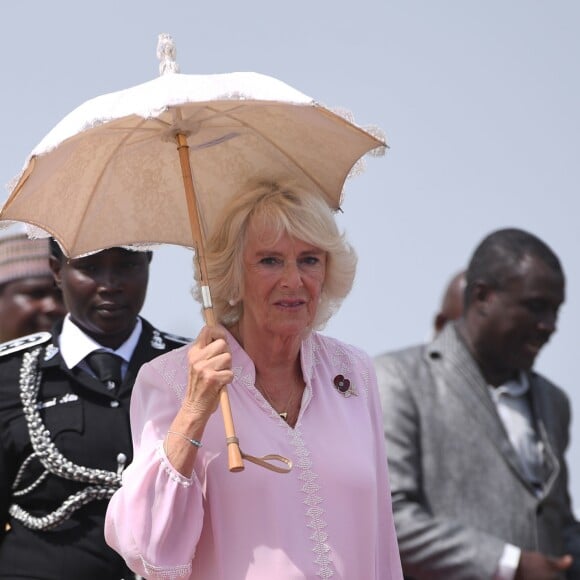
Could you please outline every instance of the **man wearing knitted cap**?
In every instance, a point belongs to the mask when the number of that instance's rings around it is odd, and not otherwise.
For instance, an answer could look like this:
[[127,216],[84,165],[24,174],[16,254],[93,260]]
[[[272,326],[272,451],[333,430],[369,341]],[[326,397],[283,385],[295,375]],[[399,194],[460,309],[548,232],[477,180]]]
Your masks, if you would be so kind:
[[49,239],[28,239],[25,233],[14,232],[0,239],[0,343],[37,332],[50,330],[54,323],[66,314],[60,290],[56,287],[49,265]]

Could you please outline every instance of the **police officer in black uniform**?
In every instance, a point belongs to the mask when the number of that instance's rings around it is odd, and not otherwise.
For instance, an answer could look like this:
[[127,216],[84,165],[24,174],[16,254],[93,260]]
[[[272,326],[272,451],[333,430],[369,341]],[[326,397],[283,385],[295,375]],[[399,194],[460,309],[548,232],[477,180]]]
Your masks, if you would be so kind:
[[0,579],[77,580],[117,580],[134,578],[121,559],[104,541],[103,526],[108,500],[120,484],[123,469],[132,458],[129,412],[131,391],[137,372],[142,364],[167,351],[184,345],[189,341],[157,330],[138,315],[145,300],[151,253],[114,248],[81,258],[68,260],[53,241],[50,263],[57,285],[61,288],[69,315],[50,332],[42,332],[0,345]]

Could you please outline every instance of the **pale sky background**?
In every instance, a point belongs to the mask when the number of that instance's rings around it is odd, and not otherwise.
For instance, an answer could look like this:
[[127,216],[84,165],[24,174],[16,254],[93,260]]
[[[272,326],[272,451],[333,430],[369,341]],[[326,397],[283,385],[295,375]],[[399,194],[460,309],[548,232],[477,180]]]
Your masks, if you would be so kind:
[[[385,131],[391,148],[385,158],[369,159],[366,173],[348,182],[340,223],[360,255],[356,287],[325,331],[374,354],[420,342],[430,337],[432,319],[447,279],[465,264],[477,243],[490,231],[505,226],[523,227],[545,239],[560,256],[567,275],[567,301],[561,312],[559,330],[539,358],[536,367],[570,394],[573,412],[572,443],[568,455],[575,510],[580,513],[580,394],[573,365],[580,343],[579,183],[580,179],[580,3],[576,0],[374,0],[342,1],[316,0],[220,2],[126,0],[90,2],[17,0],[0,5],[0,27],[3,50],[0,91],[1,129],[0,183],[6,184],[19,172],[28,153],[63,116],[89,98],[144,82],[158,76],[157,33],[168,32],[175,40],[182,73],[259,72],[275,76],[326,105],[351,109],[360,124],[376,124]],[[144,316],[162,329],[194,337],[200,327],[199,308],[188,295],[192,283],[191,254],[185,249],[165,247],[156,253]]]

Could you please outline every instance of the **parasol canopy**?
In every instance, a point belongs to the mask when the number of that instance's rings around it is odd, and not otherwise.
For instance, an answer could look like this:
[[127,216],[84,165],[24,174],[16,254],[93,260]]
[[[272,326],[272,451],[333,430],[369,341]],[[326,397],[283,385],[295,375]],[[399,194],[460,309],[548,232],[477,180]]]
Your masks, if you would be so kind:
[[[213,75],[179,75],[172,37],[163,34],[159,38],[158,51],[162,76],[149,82],[89,100],[70,113],[34,148],[0,213],[0,221],[23,221],[56,238],[68,257],[76,257],[116,246],[146,246],[165,242],[195,249],[205,320],[210,326],[215,324],[204,254],[204,238],[213,226],[217,215],[248,181],[291,180],[322,196],[332,208],[339,208],[345,179],[366,152],[385,150],[385,141],[279,80],[256,73],[237,73]],[[292,462],[274,453],[259,459],[241,452],[235,431],[226,387],[219,394],[224,423],[230,471],[243,470],[242,458],[279,472],[288,472]],[[281,468],[270,462],[282,462]]]
[[32,151],[0,214],[0,220],[24,221],[49,233],[57,239],[70,258],[113,246],[165,243],[194,247],[183,184],[180,160],[175,150],[176,135],[185,135],[189,149],[189,160],[203,231],[211,228],[216,215],[249,179],[257,177],[266,181],[291,179],[322,195],[332,208],[339,208],[345,179],[358,159],[369,151],[384,148],[383,141],[278,79],[252,72],[208,75],[187,75],[174,72],[122,91],[106,94],[85,102],[59,122]]

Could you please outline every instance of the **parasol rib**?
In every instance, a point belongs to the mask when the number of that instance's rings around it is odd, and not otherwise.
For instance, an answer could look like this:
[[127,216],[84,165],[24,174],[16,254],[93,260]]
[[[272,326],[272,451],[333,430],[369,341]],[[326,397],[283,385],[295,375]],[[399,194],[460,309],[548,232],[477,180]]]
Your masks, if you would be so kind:
[[[305,176],[324,194],[327,199],[331,199],[328,193],[314,176],[304,170],[297,161],[287,152],[274,142],[265,134],[254,127],[250,127],[243,121],[231,114],[231,110],[227,112],[222,112],[220,116],[231,119],[235,121],[248,130],[260,136],[263,140],[267,142],[286,159],[300,172]],[[214,111],[217,115],[219,113],[209,106],[207,108]]]
[[[84,222],[84,219],[87,214],[92,202],[95,198],[94,193],[100,184],[107,169],[110,161],[116,154],[123,144],[127,142],[146,120],[144,119],[122,138],[111,151],[98,176],[91,188],[91,194],[83,211],[83,215],[80,223]],[[75,247],[82,229],[79,229],[73,238],[72,247]]]

